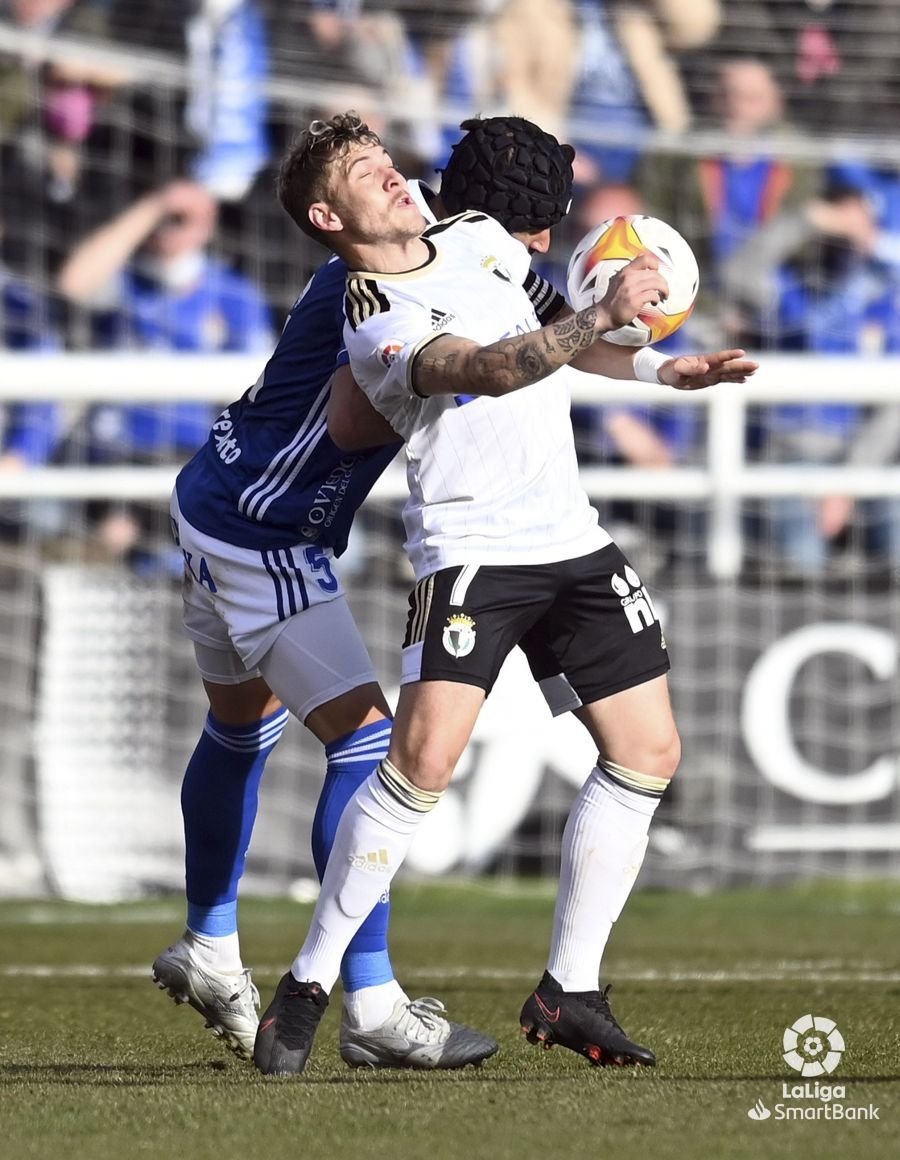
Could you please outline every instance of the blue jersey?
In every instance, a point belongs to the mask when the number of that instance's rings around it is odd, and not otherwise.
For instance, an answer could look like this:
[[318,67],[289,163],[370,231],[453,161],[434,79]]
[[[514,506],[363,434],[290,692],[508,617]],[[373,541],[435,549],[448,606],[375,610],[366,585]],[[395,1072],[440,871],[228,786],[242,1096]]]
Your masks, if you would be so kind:
[[176,485],[179,505],[185,518],[201,532],[241,547],[260,550],[291,546],[301,540],[333,549],[337,556],[345,549],[354,514],[397,451],[397,444],[348,454],[337,448],[327,433],[327,408],[331,379],[342,350],[346,265],[335,257],[317,272],[291,310],[274,352],[257,383],[218,417],[204,446],[180,472]]

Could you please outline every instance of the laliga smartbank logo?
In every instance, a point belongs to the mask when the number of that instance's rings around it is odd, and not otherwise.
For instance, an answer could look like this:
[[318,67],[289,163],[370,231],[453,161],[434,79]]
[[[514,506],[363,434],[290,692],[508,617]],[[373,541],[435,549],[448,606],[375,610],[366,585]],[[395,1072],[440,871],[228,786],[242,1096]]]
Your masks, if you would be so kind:
[[771,1109],[760,1097],[746,1115],[753,1121],[783,1120],[879,1120],[879,1108],[873,1105],[853,1106],[846,1104],[846,1086],[841,1084],[809,1082],[810,1077],[829,1075],[838,1067],[845,1049],[845,1042],[833,1019],[807,1014],[802,1016],[783,1032],[783,1060],[795,1071],[805,1078],[807,1082],[781,1085],[781,1102],[774,1102]]

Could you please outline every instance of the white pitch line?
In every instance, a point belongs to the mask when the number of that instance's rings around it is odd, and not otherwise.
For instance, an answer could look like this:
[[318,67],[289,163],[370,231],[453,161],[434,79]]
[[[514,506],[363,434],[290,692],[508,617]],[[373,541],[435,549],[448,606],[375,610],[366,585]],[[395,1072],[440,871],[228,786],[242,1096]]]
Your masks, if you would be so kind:
[[[806,965],[803,969],[779,969],[698,971],[690,969],[668,970],[643,969],[631,970],[613,968],[611,973],[632,982],[705,983],[757,982],[764,983],[869,983],[894,984],[900,982],[900,971],[887,969],[841,970],[817,970]],[[150,971],[148,966],[105,966],[98,964],[0,964],[0,977],[13,978],[90,979],[95,978],[150,979]],[[403,972],[404,979],[470,979],[486,981],[526,982],[534,978],[535,970],[478,968],[463,966],[411,969]],[[257,966],[252,969],[256,977],[280,977],[284,966]]]

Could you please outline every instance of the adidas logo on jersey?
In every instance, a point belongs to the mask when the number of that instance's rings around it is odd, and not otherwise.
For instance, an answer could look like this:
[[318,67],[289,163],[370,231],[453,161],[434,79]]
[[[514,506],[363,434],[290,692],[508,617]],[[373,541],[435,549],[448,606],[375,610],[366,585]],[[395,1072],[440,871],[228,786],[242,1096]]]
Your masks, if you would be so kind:
[[439,330],[446,326],[451,321],[455,318],[454,314],[442,311],[435,308],[431,308],[431,325],[433,330]]
[[636,634],[655,623],[658,619],[649,594],[636,573],[630,565],[625,565],[624,578],[617,573],[612,574],[611,587],[620,600],[621,605],[626,614],[632,633]]

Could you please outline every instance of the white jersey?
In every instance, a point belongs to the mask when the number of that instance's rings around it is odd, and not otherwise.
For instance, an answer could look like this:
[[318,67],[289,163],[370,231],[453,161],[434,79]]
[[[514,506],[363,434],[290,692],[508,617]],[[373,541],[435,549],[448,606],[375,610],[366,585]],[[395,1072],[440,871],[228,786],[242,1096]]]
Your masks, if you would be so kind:
[[345,340],[354,376],[375,407],[405,440],[410,496],[403,513],[407,537],[406,548],[418,580],[444,567],[473,563],[495,565],[548,563],[588,554],[611,543],[580,483],[570,416],[569,372],[565,367],[533,385],[498,398],[468,395],[421,397],[411,387],[413,360],[430,341],[449,333],[486,345],[539,327],[533,299],[535,282],[526,248],[493,219],[481,213],[464,213],[430,228],[424,235],[431,256],[421,268],[401,274],[349,273],[347,286]]

